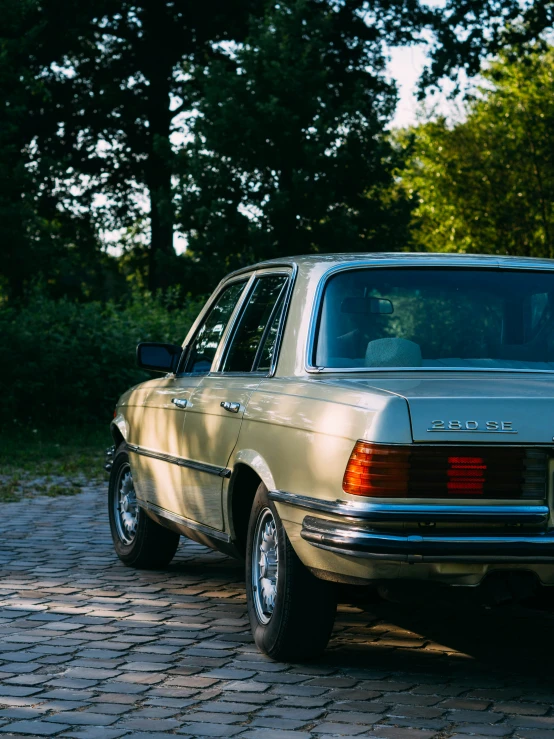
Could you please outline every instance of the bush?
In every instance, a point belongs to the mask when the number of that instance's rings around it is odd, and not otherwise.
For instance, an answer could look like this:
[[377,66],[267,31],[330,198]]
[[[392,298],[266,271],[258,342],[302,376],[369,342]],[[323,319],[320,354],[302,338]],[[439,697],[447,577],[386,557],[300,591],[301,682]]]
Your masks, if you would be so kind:
[[125,389],[151,377],[136,366],[135,353],[137,342],[150,340],[181,343],[203,304],[202,300],[180,299],[176,293],[160,298],[136,294],[125,306],[110,302],[77,303],[66,299],[53,300],[37,290],[24,306],[18,308],[0,307],[0,387],[0,423],[6,427],[13,423],[54,424],[83,423],[111,418],[116,400]]

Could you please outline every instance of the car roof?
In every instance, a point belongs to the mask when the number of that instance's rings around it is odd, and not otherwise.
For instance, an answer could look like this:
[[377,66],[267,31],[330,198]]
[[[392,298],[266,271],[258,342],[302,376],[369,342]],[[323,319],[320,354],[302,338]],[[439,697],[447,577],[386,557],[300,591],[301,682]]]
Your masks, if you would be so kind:
[[330,268],[357,264],[370,266],[388,264],[392,266],[451,266],[485,268],[498,267],[530,269],[554,269],[554,259],[499,255],[491,255],[431,252],[376,252],[358,253],[333,253],[301,255],[262,261],[232,273],[236,274],[272,266],[292,265],[309,268],[317,265],[326,266]]

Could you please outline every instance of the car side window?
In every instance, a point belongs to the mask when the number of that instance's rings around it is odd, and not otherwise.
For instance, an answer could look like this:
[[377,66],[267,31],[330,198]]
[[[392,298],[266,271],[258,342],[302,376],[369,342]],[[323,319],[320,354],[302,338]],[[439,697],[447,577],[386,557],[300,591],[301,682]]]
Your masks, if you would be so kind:
[[255,364],[255,370],[262,372],[269,372],[270,370],[275,350],[278,333],[285,302],[284,298],[285,294],[285,289],[283,289],[273,312],[273,316],[267,328],[263,341],[258,352],[257,362]]
[[219,344],[235,307],[248,280],[242,280],[233,283],[225,288],[211,309],[197,333],[190,348],[184,369],[184,373],[196,373],[200,374],[209,372]]
[[287,274],[278,274],[259,277],[256,282],[238,324],[223,364],[222,371],[227,372],[235,372],[268,371],[276,340],[285,289],[288,278]]

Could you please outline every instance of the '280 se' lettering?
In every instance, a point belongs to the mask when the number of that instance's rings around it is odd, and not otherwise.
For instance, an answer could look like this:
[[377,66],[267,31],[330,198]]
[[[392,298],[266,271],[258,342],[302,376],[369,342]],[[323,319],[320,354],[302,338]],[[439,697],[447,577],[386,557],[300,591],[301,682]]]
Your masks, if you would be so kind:
[[465,421],[455,420],[432,420],[431,427],[427,429],[429,432],[438,431],[478,432],[483,433],[490,432],[499,433],[508,433],[517,434],[517,432],[513,427],[513,421],[499,421],[491,420],[481,423],[476,420],[469,420]]

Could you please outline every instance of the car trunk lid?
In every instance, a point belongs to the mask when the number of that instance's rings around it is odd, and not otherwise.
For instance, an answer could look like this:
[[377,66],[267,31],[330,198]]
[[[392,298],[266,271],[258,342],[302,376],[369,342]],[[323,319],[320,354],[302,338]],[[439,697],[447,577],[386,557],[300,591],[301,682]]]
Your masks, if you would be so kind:
[[421,373],[373,373],[353,378],[341,378],[340,383],[378,389],[405,398],[409,407],[413,442],[435,444],[440,442],[478,445],[483,444],[552,444],[554,435],[554,374],[524,373],[519,374],[487,373]]
[[486,373],[427,373],[395,376],[383,373],[362,376],[339,381],[391,393],[405,399],[408,405],[414,445],[410,449],[410,486],[407,497],[467,500],[544,500],[547,490],[548,472],[554,433],[554,376],[546,375]]

